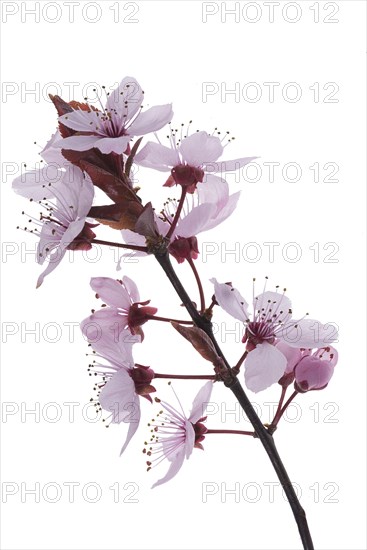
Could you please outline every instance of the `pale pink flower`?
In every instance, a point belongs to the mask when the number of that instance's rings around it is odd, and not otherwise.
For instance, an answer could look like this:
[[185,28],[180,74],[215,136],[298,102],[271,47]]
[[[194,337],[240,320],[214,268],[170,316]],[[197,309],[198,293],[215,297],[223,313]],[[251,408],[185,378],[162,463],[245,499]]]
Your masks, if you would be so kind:
[[64,149],[71,149],[77,151],[84,151],[95,147],[105,154],[113,153],[120,154],[125,152],[132,137],[141,136],[160,129],[170,121],[173,115],[171,104],[151,107],[146,111],[141,112],[141,105],[144,97],[144,93],[135,78],[125,77],[117,88],[108,95],[106,105],[101,111],[91,107],[87,110],[76,109],[59,117],[59,121],[64,125],[76,131],[77,134],[63,139],[57,144]]
[[104,333],[100,338],[90,341],[92,347],[96,353],[95,357],[106,360],[107,364],[94,361],[89,367],[90,373],[101,377],[102,381],[96,383],[95,388],[97,392],[96,405],[110,413],[110,423],[125,423],[129,424],[127,435],[120,454],[123,453],[138,428],[141,416],[140,403],[140,397],[146,398],[152,403],[150,395],[156,389],[150,384],[155,374],[151,368],[140,365],[135,365],[132,354],[133,343],[140,342],[140,336],[134,336],[127,330],[122,330],[117,338],[109,333]]
[[45,214],[41,213],[40,218],[41,232],[36,228],[30,232],[38,235],[40,239],[37,250],[37,262],[42,265],[48,258],[48,265],[44,272],[38,277],[37,288],[41,285],[45,277],[57,267],[66,253],[67,249],[75,250],[79,249],[86,250],[91,248],[91,242],[95,236],[91,229],[92,225],[85,221],[87,217],[93,202],[94,192],[94,187],[88,176],[85,177],[80,169],[75,167],[69,167],[64,173],[61,182],[56,187],[51,184],[41,186],[45,193],[48,187],[53,187],[50,195],[56,197],[54,201],[46,199],[46,201],[38,200],[37,204],[44,208]]
[[37,201],[56,197],[55,192],[61,183],[68,184],[74,177],[74,171],[70,169],[71,165],[63,156],[60,149],[55,147],[55,143],[60,139],[60,135],[57,131],[51,138],[44,148],[39,154],[46,163],[39,168],[30,170],[14,179],[12,185],[13,190],[24,197]]
[[165,172],[172,172],[165,185],[170,187],[175,184],[183,186],[188,193],[194,193],[197,184],[204,181],[209,184],[215,183],[218,176],[212,174],[219,173],[232,172],[241,168],[257,157],[238,158],[233,160],[218,161],[224,150],[221,140],[217,137],[210,135],[203,130],[177,140],[176,132],[170,131],[170,147],[166,147],[160,143],[148,142],[135,157],[134,162],[139,165]]
[[248,308],[248,304],[238,291],[231,284],[223,283],[218,283],[216,279],[211,279],[215,288],[215,296],[218,303],[225,311],[246,325],[243,341],[247,344],[248,355],[245,361],[245,381],[248,388],[255,392],[262,391],[279,380],[285,372],[287,365],[287,356],[275,345],[277,340],[283,341],[291,347],[299,349],[301,348],[312,349],[316,347],[328,347],[337,337],[337,333],[330,334],[330,325],[323,325],[316,320],[305,318],[297,320],[292,319],[291,301],[283,293],[266,291],[254,298],[253,303],[252,320]]
[[[175,229],[170,237],[169,252],[176,258],[179,263],[190,257],[196,259],[198,255],[197,241],[196,236],[221,224],[232,214],[236,207],[241,192],[230,195],[227,182],[220,178],[216,178],[209,186],[203,183],[197,184],[197,192],[190,196],[186,196],[185,202]],[[155,215],[156,224],[161,234],[166,236],[176,213],[178,205],[178,200],[167,200],[159,215]],[[141,246],[145,246],[145,237],[129,230],[122,230],[122,235],[126,243]],[[146,253],[139,253],[140,256]]]
[[140,326],[146,322],[158,311],[157,308],[149,306],[150,300],[141,302],[139,292],[137,286],[133,280],[124,275],[123,280],[119,281],[106,277],[96,277],[91,279],[90,284],[92,288],[100,299],[108,306],[95,312],[82,322],[82,331],[89,330],[89,337],[92,338],[102,331],[115,332],[115,333],[128,328],[132,334],[139,331]]
[[162,484],[172,479],[182,467],[185,457],[188,459],[195,447],[203,449],[201,443],[207,430],[203,424],[206,406],[209,402],[214,382],[208,381],[201,389],[198,393],[193,402],[191,413],[187,418],[180,405],[182,411],[178,411],[166,402],[158,400],[165,411],[158,413],[157,420],[150,423],[152,436],[150,442],[146,444],[145,452],[149,458],[147,462],[148,467],[148,471],[154,466],[166,459],[170,462],[170,466],[166,475],[155,483],[152,488]]

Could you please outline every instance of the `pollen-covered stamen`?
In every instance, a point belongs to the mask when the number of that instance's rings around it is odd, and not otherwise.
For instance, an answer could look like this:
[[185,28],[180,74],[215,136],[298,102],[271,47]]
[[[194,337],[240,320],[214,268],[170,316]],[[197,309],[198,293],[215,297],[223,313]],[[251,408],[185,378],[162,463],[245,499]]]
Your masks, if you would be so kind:
[[153,467],[158,465],[164,460],[177,452],[185,442],[186,436],[186,419],[177,412],[167,403],[160,401],[161,404],[165,410],[161,410],[157,415],[148,425],[152,434],[149,442],[145,442],[143,453],[150,457],[157,455],[151,460],[147,461],[148,471]]
[[[161,212],[161,219],[171,224],[176,214],[179,204],[179,200],[175,198],[168,198],[164,203]],[[192,194],[189,196],[186,194],[184,202],[181,209],[179,220],[183,219],[196,207],[200,205],[200,200],[199,193],[195,194]]]
[[296,321],[292,321],[292,312],[289,299],[285,295],[286,290],[284,287],[282,295],[278,292],[279,286],[276,286],[276,292],[271,292],[266,290],[268,277],[266,277],[263,291],[261,295],[255,297],[254,292],[254,287],[255,279],[253,279],[253,306],[254,310],[253,317],[254,321],[247,321],[247,326],[243,342],[249,341],[247,348],[249,352],[262,342],[274,343],[277,333],[286,329],[296,328]]
[[235,140],[235,137],[229,137],[231,132],[227,131],[223,133],[221,131],[220,132],[216,126],[211,134],[211,136],[218,137],[220,140],[222,144],[227,140],[229,140],[223,145],[223,149],[224,148],[231,143],[230,142]]

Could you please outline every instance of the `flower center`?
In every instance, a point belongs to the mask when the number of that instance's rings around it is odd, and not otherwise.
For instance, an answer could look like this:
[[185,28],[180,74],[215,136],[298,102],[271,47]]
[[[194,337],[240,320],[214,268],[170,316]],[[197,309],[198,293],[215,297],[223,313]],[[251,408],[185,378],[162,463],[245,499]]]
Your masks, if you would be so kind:
[[274,326],[271,322],[259,321],[254,321],[249,323],[248,324],[243,338],[243,342],[247,342],[247,347],[248,351],[253,350],[257,345],[262,343],[266,341],[273,344],[275,337],[274,330]]

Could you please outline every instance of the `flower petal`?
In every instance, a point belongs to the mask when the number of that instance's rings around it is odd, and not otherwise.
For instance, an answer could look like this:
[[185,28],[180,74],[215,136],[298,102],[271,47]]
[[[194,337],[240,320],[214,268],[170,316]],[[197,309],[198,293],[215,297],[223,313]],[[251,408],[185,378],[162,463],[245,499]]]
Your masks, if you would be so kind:
[[179,221],[173,234],[182,237],[191,237],[196,235],[205,229],[207,224],[209,224],[217,209],[215,205],[209,203],[205,203],[193,208],[183,219]]
[[155,106],[150,108],[146,111],[141,111],[128,130],[129,135],[134,136],[139,136],[159,130],[169,122],[170,122],[173,116],[172,104],[164,104],[166,105]]
[[109,154],[113,152],[117,154],[122,154],[126,149],[128,145],[130,140],[130,136],[120,136],[122,137],[102,138],[95,141],[94,147],[98,149],[105,154]]
[[139,165],[155,169],[161,171],[170,171],[172,167],[180,163],[180,159],[177,151],[160,144],[153,142],[148,142],[137,154],[134,159],[134,162]]
[[314,356],[308,356],[303,358],[295,368],[295,377],[296,387],[298,390],[297,385],[303,391],[323,389],[329,382],[334,372],[334,368],[330,362],[322,360]]
[[135,434],[139,426],[140,414],[140,407],[139,398],[136,394],[134,403],[135,411],[133,409],[132,414],[135,414],[136,418],[139,414],[139,420],[135,421],[133,418],[129,425],[128,431],[125,442],[121,449],[120,453],[120,457],[121,456],[127,447],[134,434]]
[[[98,134],[100,128],[103,128],[101,120],[101,112],[92,110],[91,111],[87,111],[80,109],[76,109],[69,113],[63,115],[58,118],[59,122],[72,129],[79,132],[95,132],[96,128],[98,128]],[[63,142],[61,142],[61,147],[64,148]]]
[[277,337],[281,337],[289,346],[300,348],[315,348],[328,347],[333,342],[337,341],[338,336],[338,332],[332,323],[323,324],[316,320],[307,318],[297,321],[290,327],[284,329],[281,334],[277,334]]
[[96,147],[96,143],[99,139],[99,137],[94,135],[77,135],[68,137],[59,142],[61,148],[68,150],[70,149],[76,151],[85,151]]
[[338,353],[336,349],[331,346],[328,346],[325,350],[325,348],[318,349],[316,353],[315,352],[315,356],[323,360],[328,361],[329,361],[332,366],[335,367],[338,361]]
[[267,311],[272,313],[272,315],[276,315],[278,320],[282,321],[287,318],[289,319],[291,314],[291,302],[288,297],[283,294],[271,291],[267,291],[255,297],[254,304],[254,308],[256,312],[261,311]]
[[[43,282],[45,277],[53,271],[59,264],[63,258],[69,245],[74,239],[81,231],[84,226],[85,221],[84,220],[77,220],[70,223],[68,227],[65,231],[56,249],[50,254],[47,268],[42,272],[37,281],[36,289],[39,288]],[[37,257],[39,257],[40,252],[40,246],[45,246],[45,241],[41,239],[37,251]]]
[[295,366],[296,366],[303,356],[303,354],[300,349],[292,347],[288,345],[283,341],[281,340],[276,344],[276,348],[286,357],[287,361],[287,365],[284,374],[293,372]]
[[213,381],[208,381],[199,391],[195,398],[193,402],[192,409],[188,420],[194,424],[201,418],[206,415],[205,414],[206,407],[209,402],[213,387]]
[[181,468],[183,464],[185,457],[185,447],[183,444],[174,458],[171,462],[170,466],[165,476],[157,481],[157,482],[153,484],[152,488],[154,488],[165,483],[173,478],[178,472]]
[[245,361],[245,382],[247,387],[252,391],[256,393],[264,390],[279,380],[284,373],[287,365],[286,357],[274,346],[268,343],[257,344],[255,349],[249,353]]
[[39,276],[37,281],[36,288],[39,288],[42,284],[44,280],[44,278],[54,270],[55,270],[63,258],[66,252],[66,248],[63,250],[58,250],[54,252],[50,255],[49,260],[47,267]]
[[112,423],[129,422],[133,422],[138,423],[140,419],[140,408],[136,408],[136,400],[135,385],[128,371],[124,369],[120,369],[110,378],[100,392],[98,399],[100,404],[103,409],[112,413]]
[[144,95],[141,87],[135,78],[129,76],[122,79],[120,85],[109,94],[106,104],[106,110],[120,118],[124,117],[128,122],[136,113],[139,110],[143,100]]
[[95,277],[91,279],[90,284],[92,288],[106,304],[112,307],[119,308],[128,311],[132,303],[132,301],[128,292],[125,287],[115,280],[107,277]]
[[[94,351],[101,357],[108,360],[117,370],[123,368],[128,370],[134,368],[134,361],[132,353],[132,348],[134,343],[139,343],[142,338],[138,335],[132,335],[129,330],[125,329],[118,332],[115,330],[104,330],[103,323],[99,326],[103,329],[99,332],[92,332],[100,320],[96,314],[84,320],[81,324],[81,328],[84,335],[90,343]],[[102,309],[100,313],[105,312]]]
[[239,158],[232,160],[219,161],[215,163],[208,164],[204,169],[209,172],[220,173],[225,178],[226,173],[235,171],[248,164],[258,157],[256,156],[249,157]]
[[192,166],[201,166],[217,160],[223,152],[223,147],[219,138],[209,135],[204,130],[193,134],[182,140],[179,149],[185,162]]
[[238,192],[231,195],[230,196],[226,205],[218,212],[217,216],[213,217],[210,221],[205,224],[205,228],[201,231],[206,231],[215,227],[226,220],[233,212],[237,205],[241,192]]
[[223,283],[218,283],[216,279],[213,278],[209,280],[214,284],[215,290],[215,296],[218,303],[225,311],[235,318],[241,321],[246,321],[248,318],[248,311],[247,313],[248,304],[244,298],[241,295],[238,290],[231,286],[227,284]]
[[81,218],[86,218],[89,212],[93,202],[94,196],[94,186],[89,176],[87,174],[82,182],[80,193],[78,199],[77,215]]
[[99,340],[106,335],[113,335],[116,339],[119,334],[125,330],[128,324],[128,319],[127,314],[122,314],[118,309],[107,307],[96,311],[81,322],[81,329],[85,337],[92,346]]
[[138,288],[136,284],[132,279],[127,276],[123,276],[123,283],[133,303],[141,301],[140,300],[140,296]]
[[229,195],[229,187],[227,182],[223,179],[213,175],[206,174],[203,182],[197,184],[197,192],[199,197],[200,203],[204,203],[208,202],[213,203],[217,205],[217,209],[219,210],[227,203]]
[[42,158],[46,163],[55,165],[59,168],[63,168],[70,164],[64,157],[61,152],[59,142],[63,139],[58,129],[51,137],[45,146],[43,150],[39,153]]
[[[62,182],[65,172],[52,165],[46,165],[42,169],[29,171],[19,176],[13,180],[12,187],[13,190],[24,197],[37,201],[54,197],[54,192]],[[51,181],[52,185],[48,186]]]

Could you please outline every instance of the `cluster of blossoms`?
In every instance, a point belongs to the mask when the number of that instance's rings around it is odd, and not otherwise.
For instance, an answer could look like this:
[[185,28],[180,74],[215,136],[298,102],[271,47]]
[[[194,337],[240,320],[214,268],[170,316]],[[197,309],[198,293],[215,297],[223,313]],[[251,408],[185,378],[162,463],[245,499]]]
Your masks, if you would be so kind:
[[[142,109],[143,91],[135,78],[126,77],[99,108],[75,101],[67,103],[57,96],[52,97],[58,116],[58,128],[41,153],[44,167],[18,177],[13,184],[14,190],[42,208],[39,220],[27,215],[32,226],[24,228],[39,237],[37,262],[48,266],[38,278],[37,287],[59,265],[67,250],[87,250],[96,245],[108,245],[131,250],[140,255],[153,255],[159,260],[165,258],[166,273],[180,293],[180,288],[169,260],[169,254],[179,263],[188,262],[195,276],[200,296],[200,307],[196,308],[191,301],[186,304],[191,320],[178,320],[157,315],[158,309],[148,299],[142,300],[135,282],[125,275],[120,281],[109,277],[92,277],[90,284],[103,306],[81,322],[82,332],[94,351],[89,371],[97,376],[95,404],[109,413],[109,422],[129,424],[121,454],[139,427],[142,408],[158,402],[160,409],[156,420],[150,423],[151,435],[144,448],[149,470],[166,458],[170,464],[168,471],[155,485],[168,481],[176,474],[195,448],[203,449],[204,436],[221,432],[205,426],[205,409],[214,386],[238,376],[243,365],[246,388],[258,393],[278,382],[283,390],[278,409],[270,427],[274,431],[285,409],[284,401],[286,389],[293,383],[293,398],[300,393],[325,388],[331,379],[338,356],[331,344],[338,337],[320,323],[307,317],[294,320],[290,301],[284,292],[266,290],[254,297],[252,309],[231,283],[220,283],[213,278],[214,295],[210,305],[206,306],[204,290],[194,261],[199,257],[198,235],[225,221],[236,207],[241,192],[231,193],[223,174],[239,169],[257,157],[221,161],[225,146],[219,136],[202,131],[182,133],[169,126],[167,147],[157,137],[140,148],[143,135],[158,131],[171,122],[173,112],[170,104]],[[207,375],[159,374],[150,366],[136,364],[133,358],[133,348],[142,344],[144,337],[142,326],[151,321],[169,322],[191,343],[202,357],[214,364],[214,372]],[[235,367],[229,368],[203,327],[208,327],[218,306],[243,323],[244,329],[240,359]],[[154,209],[151,202],[144,205],[130,176],[133,163],[143,167],[167,173],[162,185],[179,188],[179,196]],[[179,402],[179,409],[151,395],[157,392],[157,380],[169,378],[207,380],[194,399],[190,414],[185,414]],[[107,225],[119,235],[118,242],[107,242],[97,238],[99,224]],[[106,204],[95,204],[95,187],[107,195]]]

